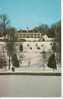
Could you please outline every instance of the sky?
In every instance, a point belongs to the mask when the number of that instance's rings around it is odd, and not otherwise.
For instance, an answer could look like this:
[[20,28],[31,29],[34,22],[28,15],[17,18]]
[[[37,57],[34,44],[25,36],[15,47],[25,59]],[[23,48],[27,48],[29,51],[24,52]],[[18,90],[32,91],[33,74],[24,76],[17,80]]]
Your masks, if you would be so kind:
[[18,29],[26,29],[27,27],[32,28],[38,25],[43,24],[48,24],[50,26],[54,23],[60,20],[61,14],[61,5],[60,7],[61,2],[60,1],[62,0],[0,0],[0,15],[3,14],[9,15],[8,16],[8,17],[10,21],[12,26],[17,28]]

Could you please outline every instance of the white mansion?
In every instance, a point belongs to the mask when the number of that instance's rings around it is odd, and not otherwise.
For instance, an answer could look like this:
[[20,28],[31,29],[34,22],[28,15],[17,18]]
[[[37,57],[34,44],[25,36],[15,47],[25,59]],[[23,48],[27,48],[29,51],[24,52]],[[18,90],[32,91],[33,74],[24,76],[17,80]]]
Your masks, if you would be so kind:
[[46,35],[42,35],[42,33],[38,32],[18,32],[17,31],[16,36],[18,40],[25,39],[27,41],[32,41],[30,40],[35,41],[39,41],[37,40],[42,41],[53,41],[54,39],[55,38],[50,38]]

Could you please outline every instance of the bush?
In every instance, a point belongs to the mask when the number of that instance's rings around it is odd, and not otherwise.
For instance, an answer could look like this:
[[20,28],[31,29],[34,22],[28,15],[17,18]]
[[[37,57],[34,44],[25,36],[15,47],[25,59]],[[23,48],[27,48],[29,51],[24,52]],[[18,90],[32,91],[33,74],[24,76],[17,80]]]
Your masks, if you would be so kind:
[[55,69],[57,69],[55,56],[53,53],[49,58],[48,61],[48,67]]
[[32,50],[32,47],[29,48]]
[[12,57],[12,62],[13,66],[18,67],[19,67],[19,62],[16,54],[15,53]]
[[37,47],[38,51],[40,48],[41,47]]
[[6,59],[4,57],[0,57],[0,68],[6,67],[7,65]]
[[23,45],[21,44],[19,49],[22,53],[23,51]]
[[54,52],[56,52],[56,43],[54,42],[52,46],[53,53]]
[[28,47],[31,45],[27,44]]
[[15,72],[15,68],[13,67],[12,66],[12,71]]

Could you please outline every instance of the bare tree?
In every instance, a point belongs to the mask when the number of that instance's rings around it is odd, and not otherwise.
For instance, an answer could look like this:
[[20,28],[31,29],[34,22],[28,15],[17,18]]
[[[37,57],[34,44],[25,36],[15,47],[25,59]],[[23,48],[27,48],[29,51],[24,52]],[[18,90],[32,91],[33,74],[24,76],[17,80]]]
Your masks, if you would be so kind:
[[16,33],[17,32],[16,28],[12,27],[10,28],[8,28],[7,31],[7,37],[8,41],[16,41],[17,40]]
[[7,30],[8,42],[6,42],[7,53],[9,57],[9,70],[10,68],[10,63],[12,56],[16,53],[15,44],[14,40],[16,40],[15,35],[15,33],[16,29],[14,28],[10,28]]
[[9,26],[10,21],[9,20],[7,15],[3,14],[4,15],[0,15],[0,27],[3,34],[5,40],[5,38],[7,33],[7,29]]

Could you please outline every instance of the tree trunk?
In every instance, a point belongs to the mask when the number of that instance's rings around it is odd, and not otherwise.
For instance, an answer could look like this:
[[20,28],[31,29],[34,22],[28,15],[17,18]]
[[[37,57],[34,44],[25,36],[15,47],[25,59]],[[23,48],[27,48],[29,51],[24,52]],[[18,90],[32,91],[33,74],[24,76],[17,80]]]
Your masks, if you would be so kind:
[[9,71],[10,69],[10,55],[9,57]]

